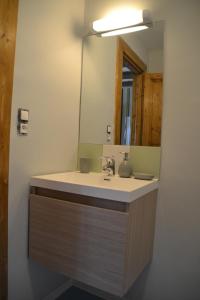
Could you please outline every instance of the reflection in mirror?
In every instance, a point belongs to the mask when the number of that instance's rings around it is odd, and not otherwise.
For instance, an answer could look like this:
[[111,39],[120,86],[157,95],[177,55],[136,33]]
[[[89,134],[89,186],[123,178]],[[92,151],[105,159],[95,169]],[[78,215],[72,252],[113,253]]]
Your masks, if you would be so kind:
[[163,26],[158,25],[151,29],[135,33],[128,34],[121,37],[100,38],[96,36],[92,36],[84,38],[83,51],[81,105],[80,124],[80,143],[103,144],[139,145],[148,146],[160,146],[161,126],[162,104],[163,40]]
[[[136,139],[138,134],[137,131],[139,129],[136,125],[136,97],[135,93],[137,76],[141,73],[137,71],[137,70],[132,63],[127,60],[126,57],[123,57],[122,78],[121,102],[121,118],[120,131],[121,135],[119,144],[125,145],[136,144]],[[118,144],[118,141],[115,142]]]
[[131,132],[132,123],[132,119],[134,119],[135,113],[134,115],[135,107],[133,96],[133,90],[135,78],[135,71],[133,66],[124,57],[123,61],[122,76],[122,102],[121,107],[122,105],[121,111],[122,109],[121,116],[121,143],[119,144],[127,145],[131,144],[131,135],[134,135],[134,132]]
[[116,71],[116,85],[115,108],[115,144],[128,145],[133,145],[140,144],[138,141],[141,134],[141,130],[140,126],[135,126],[141,118],[141,107],[139,111],[138,103],[140,99],[136,99],[136,83],[140,75],[144,73],[146,69],[146,66],[137,55],[122,38],[117,38],[117,48]]
[[115,144],[130,145],[156,146],[160,146],[162,103],[162,73],[157,73],[155,74],[146,72],[147,67],[122,38],[119,38],[118,41],[116,77],[116,95],[115,110],[116,114],[115,123]]

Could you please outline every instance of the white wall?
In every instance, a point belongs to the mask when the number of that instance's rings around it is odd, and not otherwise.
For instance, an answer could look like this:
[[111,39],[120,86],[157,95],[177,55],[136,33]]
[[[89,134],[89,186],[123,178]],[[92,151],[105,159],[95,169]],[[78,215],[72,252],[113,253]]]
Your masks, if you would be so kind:
[[[81,64],[81,39],[76,36],[73,28],[83,24],[84,10],[84,1],[80,0],[73,1],[61,0],[19,0],[19,10],[16,51],[11,129],[9,195],[9,300],[39,300],[66,280],[64,277],[48,271],[27,258],[28,203],[29,183],[31,176],[37,174],[63,171],[75,168],[77,155],[79,115],[80,86]],[[17,110],[20,106],[30,110],[30,128],[28,137],[17,136],[16,129]]]
[[153,49],[148,52],[148,72],[155,73],[163,73],[163,49]]
[[199,137],[200,125],[199,121],[200,103],[199,99],[200,95],[199,88],[200,82],[199,75],[200,63],[199,59],[200,45],[199,33],[200,23],[200,2],[195,0],[190,1],[182,0],[164,1],[164,5],[158,12],[158,17],[163,16],[166,21],[166,26],[164,64],[164,101],[162,143],[161,176],[161,182],[158,206],[156,239],[153,264],[135,288],[132,297],[138,299],[186,300],[190,299],[195,300],[200,299],[200,287],[199,283],[200,273],[200,262],[199,258],[200,248],[200,237],[199,233],[200,223],[200,194],[199,165],[200,142]]
[[138,300],[200,300],[200,286],[199,282],[200,274],[200,236],[199,232],[200,224],[200,181],[199,173],[200,165],[199,161],[200,145],[199,133],[200,129],[199,115],[200,109],[200,93],[199,89],[200,83],[200,62],[199,58],[200,48],[199,30],[200,26],[200,0],[137,0],[133,1],[121,0],[96,0],[96,10],[89,9],[90,17],[94,13],[94,19],[99,18],[116,5],[128,4],[136,7],[150,9],[153,13],[153,17],[157,20],[165,20],[164,77],[164,98],[162,140],[161,179],[158,203],[154,257],[151,265],[136,283],[125,299]]

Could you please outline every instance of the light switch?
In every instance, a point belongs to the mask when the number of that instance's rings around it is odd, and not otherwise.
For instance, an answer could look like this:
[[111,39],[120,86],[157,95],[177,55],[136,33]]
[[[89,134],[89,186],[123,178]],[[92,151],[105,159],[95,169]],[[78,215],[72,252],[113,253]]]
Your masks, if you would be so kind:
[[111,126],[112,125],[107,125],[107,134],[111,134],[111,128],[112,130]]
[[107,142],[110,142],[111,141],[111,137],[112,129],[111,125],[107,125],[106,130],[106,138]]
[[29,111],[28,110],[20,109],[19,117],[19,121],[23,121],[28,122],[29,118]]
[[19,135],[26,135],[28,134],[28,130],[29,114],[29,110],[20,108],[18,110],[18,119],[17,130]]

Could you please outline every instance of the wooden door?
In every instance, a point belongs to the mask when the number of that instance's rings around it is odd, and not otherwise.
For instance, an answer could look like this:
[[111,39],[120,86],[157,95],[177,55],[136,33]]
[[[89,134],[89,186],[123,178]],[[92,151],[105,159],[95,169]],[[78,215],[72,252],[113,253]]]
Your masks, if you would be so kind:
[[134,95],[135,101],[135,118],[132,122],[132,127],[133,125],[132,132],[131,141],[131,145],[141,145],[142,141],[141,138],[142,140],[142,110],[143,92],[143,74],[140,74],[136,76],[135,83]]
[[1,0],[0,3],[0,300],[7,300],[7,257],[8,248],[7,244],[8,236],[8,180],[9,158],[10,123],[13,78],[15,43],[17,22],[18,0]]
[[143,80],[143,89],[144,87],[143,95],[142,114],[143,118],[142,127],[142,146],[160,146],[161,142],[161,130],[162,108],[162,102],[163,78],[161,73],[145,73]]

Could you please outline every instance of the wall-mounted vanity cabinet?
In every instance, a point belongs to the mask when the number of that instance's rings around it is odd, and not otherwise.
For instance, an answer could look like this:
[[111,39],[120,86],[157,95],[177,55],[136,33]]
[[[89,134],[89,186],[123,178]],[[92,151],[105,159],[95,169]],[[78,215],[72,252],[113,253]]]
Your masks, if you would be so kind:
[[[138,181],[131,178],[127,179],[113,178],[113,182],[106,182],[98,175],[93,175],[97,178],[88,179],[84,182],[86,174],[71,175],[71,180],[69,173],[35,177],[33,178],[31,184],[29,230],[29,256],[36,261],[52,270],[66,275],[71,278],[118,296],[124,295],[152,258],[157,193],[158,181]],[[103,198],[99,197],[101,193]]]

